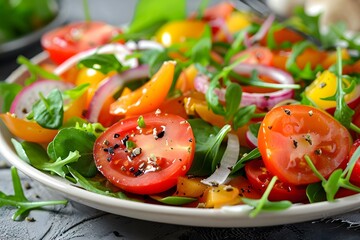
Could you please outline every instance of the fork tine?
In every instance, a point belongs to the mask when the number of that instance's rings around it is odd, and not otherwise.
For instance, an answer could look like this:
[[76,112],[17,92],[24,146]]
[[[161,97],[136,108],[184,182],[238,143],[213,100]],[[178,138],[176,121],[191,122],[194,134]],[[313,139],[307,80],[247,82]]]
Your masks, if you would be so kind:
[[263,16],[263,17],[269,15],[271,11],[264,1],[262,0],[232,0],[236,8],[240,10],[251,11],[258,15]]

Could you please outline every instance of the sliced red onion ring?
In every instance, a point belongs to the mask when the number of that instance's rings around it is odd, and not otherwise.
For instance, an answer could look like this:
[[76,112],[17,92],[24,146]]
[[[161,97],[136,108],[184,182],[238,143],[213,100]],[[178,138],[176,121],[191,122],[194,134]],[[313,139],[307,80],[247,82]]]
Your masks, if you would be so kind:
[[246,141],[249,146],[249,147],[256,148],[258,145],[258,140],[256,136],[249,130],[247,130],[246,133]]
[[240,149],[239,139],[238,139],[237,135],[228,132],[227,137],[228,137],[227,146],[222,158],[220,162],[220,167],[216,169],[214,173],[207,178],[200,181],[203,183],[212,186],[222,184],[226,181],[228,177],[231,172],[232,167],[236,164],[239,155]]
[[40,99],[39,93],[46,95],[54,89],[59,89],[60,91],[70,89],[74,87],[74,85],[70,83],[63,82],[55,80],[39,80],[22,89],[18,95],[15,98],[10,108],[10,113],[14,113],[18,118],[25,118],[28,113],[32,111],[32,107],[34,103]]
[[155,41],[147,40],[141,40],[137,42],[133,41],[129,41],[125,44],[128,49],[132,51],[139,50],[146,50],[150,49],[163,50],[164,48],[161,44]]
[[[255,104],[259,109],[266,110],[270,109],[278,103],[284,100],[293,98],[294,94],[294,89],[283,89],[268,93],[253,93],[243,92],[240,106],[245,106]],[[284,71],[276,68],[263,65],[248,64],[242,63],[234,67],[233,71],[241,75],[249,75],[255,70],[261,75],[268,76],[276,81],[281,84],[288,84],[290,85],[294,83],[292,76]],[[197,91],[204,93],[206,92],[209,86],[209,81],[207,77],[202,75],[200,75],[195,78],[194,86]],[[225,96],[226,88],[220,89],[215,89],[215,93],[216,93],[220,101],[225,101]]]
[[125,83],[135,80],[148,77],[149,69],[148,65],[142,65],[138,67],[130,69],[119,74],[109,77],[102,82],[94,94],[93,98],[91,100],[87,114],[87,118],[89,122],[97,122],[101,110],[104,103],[108,97],[115,94]]
[[250,38],[250,41],[252,44],[263,39],[266,34],[269,30],[271,26],[275,19],[275,15],[274,14],[270,14],[266,20],[264,21],[259,30],[259,31]]
[[54,71],[55,74],[60,75],[62,74],[77,64],[80,60],[92,55],[96,53],[105,54],[114,54],[117,58],[123,65],[128,66],[131,68],[137,67],[138,65],[138,61],[134,58],[126,59],[126,56],[130,55],[131,51],[124,45],[117,43],[113,43],[111,44],[103,45],[103,46],[85,51],[79,53],[73,56],[67,60],[57,67]]
[[209,22],[209,25],[212,27],[218,27],[222,32],[225,36],[225,37],[228,42],[232,42],[233,40],[233,36],[229,30],[227,25],[226,24],[225,20],[222,18],[217,18]]

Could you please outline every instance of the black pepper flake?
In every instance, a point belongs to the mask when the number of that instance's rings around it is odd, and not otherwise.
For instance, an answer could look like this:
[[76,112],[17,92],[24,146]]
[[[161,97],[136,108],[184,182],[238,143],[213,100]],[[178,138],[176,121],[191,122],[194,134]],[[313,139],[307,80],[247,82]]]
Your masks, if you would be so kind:
[[108,158],[107,156],[107,160],[109,163],[112,159],[110,155]]
[[163,130],[161,131],[160,132],[156,134],[156,138],[155,139],[161,138],[164,137],[165,133],[165,131]]
[[144,172],[141,170],[137,170],[134,174],[135,177],[137,177],[143,174]]
[[268,126],[268,129],[271,130],[272,128],[272,126]]
[[298,142],[295,140],[293,140],[293,145],[295,149],[298,147]]
[[134,172],[135,170],[135,168],[134,167],[130,167],[129,170],[130,172]]
[[312,144],[312,140],[310,135],[305,135],[304,138],[305,136],[305,141],[309,143],[311,146]]
[[288,109],[284,109],[285,114],[290,115],[291,115],[291,111]]
[[321,155],[322,154],[322,150],[320,149],[316,149],[315,152],[316,155]]
[[129,135],[126,135],[121,141],[122,144],[125,145],[126,145],[126,143],[129,139]]
[[320,88],[324,88],[327,84],[325,82],[321,82],[320,84]]
[[113,231],[113,234],[117,237],[125,237],[117,231]]
[[193,139],[191,138],[190,137],[189,142],[193,142]]
[[26,221],[31,222],[35,222],[36,220],[32,217],[26,217],[26,219],[25,217]]
[[120,136],[120,134],[116,133],[115,133],[113,137],[115,138],[119,138]]
[[107,146],[111,143],[107,140],[104,140],[103,144]]

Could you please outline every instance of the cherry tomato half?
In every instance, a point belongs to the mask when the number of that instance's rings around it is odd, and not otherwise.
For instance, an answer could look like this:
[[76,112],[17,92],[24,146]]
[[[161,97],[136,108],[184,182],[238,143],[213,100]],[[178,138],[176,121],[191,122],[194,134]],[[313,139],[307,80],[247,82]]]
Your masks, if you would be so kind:
[[[266,168],[262,160],[254,160],[249,162],[245,165],[245,169],[246,175],[248,179],[252,186],[263,194],[268,186],[268,185],[271,180],[273,176]],[[286,183],[281,181],[277,181],[271,191],[269,196],[269,200],[273,201],[288,200],[292,202],[301,202],[307,199],[306,192],[306,186],[298,186]]]
[[177,177],[184,176],[191,166],[195,149],[195,143],[193,133],[190,125],[186,120],[176,115],[160,113],[149,113],[143,115],[144,122],[146,126],[142,128],[137,123],[138,117],[127,118],[114,124],[97,139],[94,146],[94,157],[97,168],[112,184],[126,191],[138,194],[154,194],[162,192],[169,189],[177,184]]
[[260,127],[258,137],[258,146],[266,167],[271,173],[279,177],[281,181],[297,185],[313,183],[320,181],[310,168],[305,160],[304,156],[308,155],[311,159],[317,170],[325,177],[329,176],[333,171],[341,166],[347,160],[347,156],[351,146],[351,136],[347,129],[343,126],[330,115],[325,112],[310,106],[298,105],[288,105],[274,108],[267,113]]
[[[360,157],[355,164],[354,169],[353,167],[352,173],[350,177],[350,179],[351,183],[356,184],[354,185],[360,186]],[[360,145],[360,139],[356,139],[352,146],[349,155],[349,160],[351,157]]]
[[74,55],[82,51],[86,50],[106,44],[110,42],[115,36],[121,32],[118,28],[112,26],[102,22],[97,22],[77,22],[66,25],[53,30],[47,33],[42,37],[41,42],[43,48],[48,52],[50,57],[55,63],[59,64]]
[[258,46],[254,46],[256,47],[252,47],[240,52],[233,57],[231,61],[234,61],[242,57],[246,57],[243,62],[244,63],[253,64],[272,65],[273,59],[273,55],[270,49],[269,49],[265,47]]

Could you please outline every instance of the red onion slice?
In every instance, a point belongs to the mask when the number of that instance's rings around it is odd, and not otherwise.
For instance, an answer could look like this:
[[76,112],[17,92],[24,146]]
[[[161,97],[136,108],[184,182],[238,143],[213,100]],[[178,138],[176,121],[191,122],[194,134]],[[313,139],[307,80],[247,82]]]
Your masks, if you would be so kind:
[[[270,109],[278,103],[284,100],[293,98],[294,94],[294,89],[283,89],[268,93],[253,93],[243,92],[240,106],[245,106],[255,104],[259,109],[266,110]],[[281,84],[288,84],[290,85],[294,83],[292,76],[286,72],[276,68],[263,65],[248,64],[242,63],[234,67],[233,71],[241,75],[249,75],[255,70],[261,75],[268,76],[276,81]],[[200,75],[195,78],[194,86],[197,91],[204,93],[206,92],[209,86],[209,80],[204,75]],[[225,96],[226,88],[220,89],[215,89],[215,93],[216,93],[220,101],[225,101]]]
[[249,147],[256,148],[258,145],[258,140],[256,136],[249,130],[247,130],[246,133],[246,141],[249,146]]
[[104,103],[108,97],[115,94],[125,83],[135,80],[148,77],[149,69],[148,65],[142,65],[138,67],[130,69],[119,74],[109,77],[102,81],[98,88],[95,92],[93,97],[91,100],[87,114],[87,118],[89,122],[97,122],[101,110]]
[[73,88],[74,86],[73,84],[59,81],[55,80],[39,80],[22,89],[18,95],[15,98],[10,108],[10,113],[14,113],[18,118],[25,118],[28,113],[32,111],[32,107],[34,103],[40,99],[39,93],[40,92],[46,96],[48,93],[54,89],[58,89],[61,91]]
[[126,57],[132,53],[126,46],[118,43],[114,43],[112,44],[108,44],[97,48],[84,51],[77,54],[73,56],[67,60],[57,67],[54,71],[55,74],[60,75],[64,73],[72,67],[76,65],[80,60],[92,55],[96,53],[103,54],[114,54],[117,58],[123,65],[128,66],[131,68],[137,67],[138,65],[138,61],[134,58],[126,59]]
[[237,162],[240,150],[240,146],[238,137],[234,134],[230,133],[227,135],[228,139],[227,146],[222,158],[220,162],[220,167],[216,169],[214,173],[207,178],[200,181],[203,183],[211,186],[216,185],[223,184],[227,179],[230,173],[232,168],[236,163]]
[[275,19],[275,15],[274,14],[270,14],[266,20],[263,23],[260,28],[258,32],[250,38],[250,42],[253,43],[254,43],[261,40],[261,39],[265,37],[266,34],[269,30],[271,26]]
[[212,27],[216,27],[220,29],[224,35],[226,39],[226,41],[231,42],[233,41],[233,36],[229,30],[229,29],[226,23],[225,19],[221,18],[217,18],[209,22],[209,25]]

